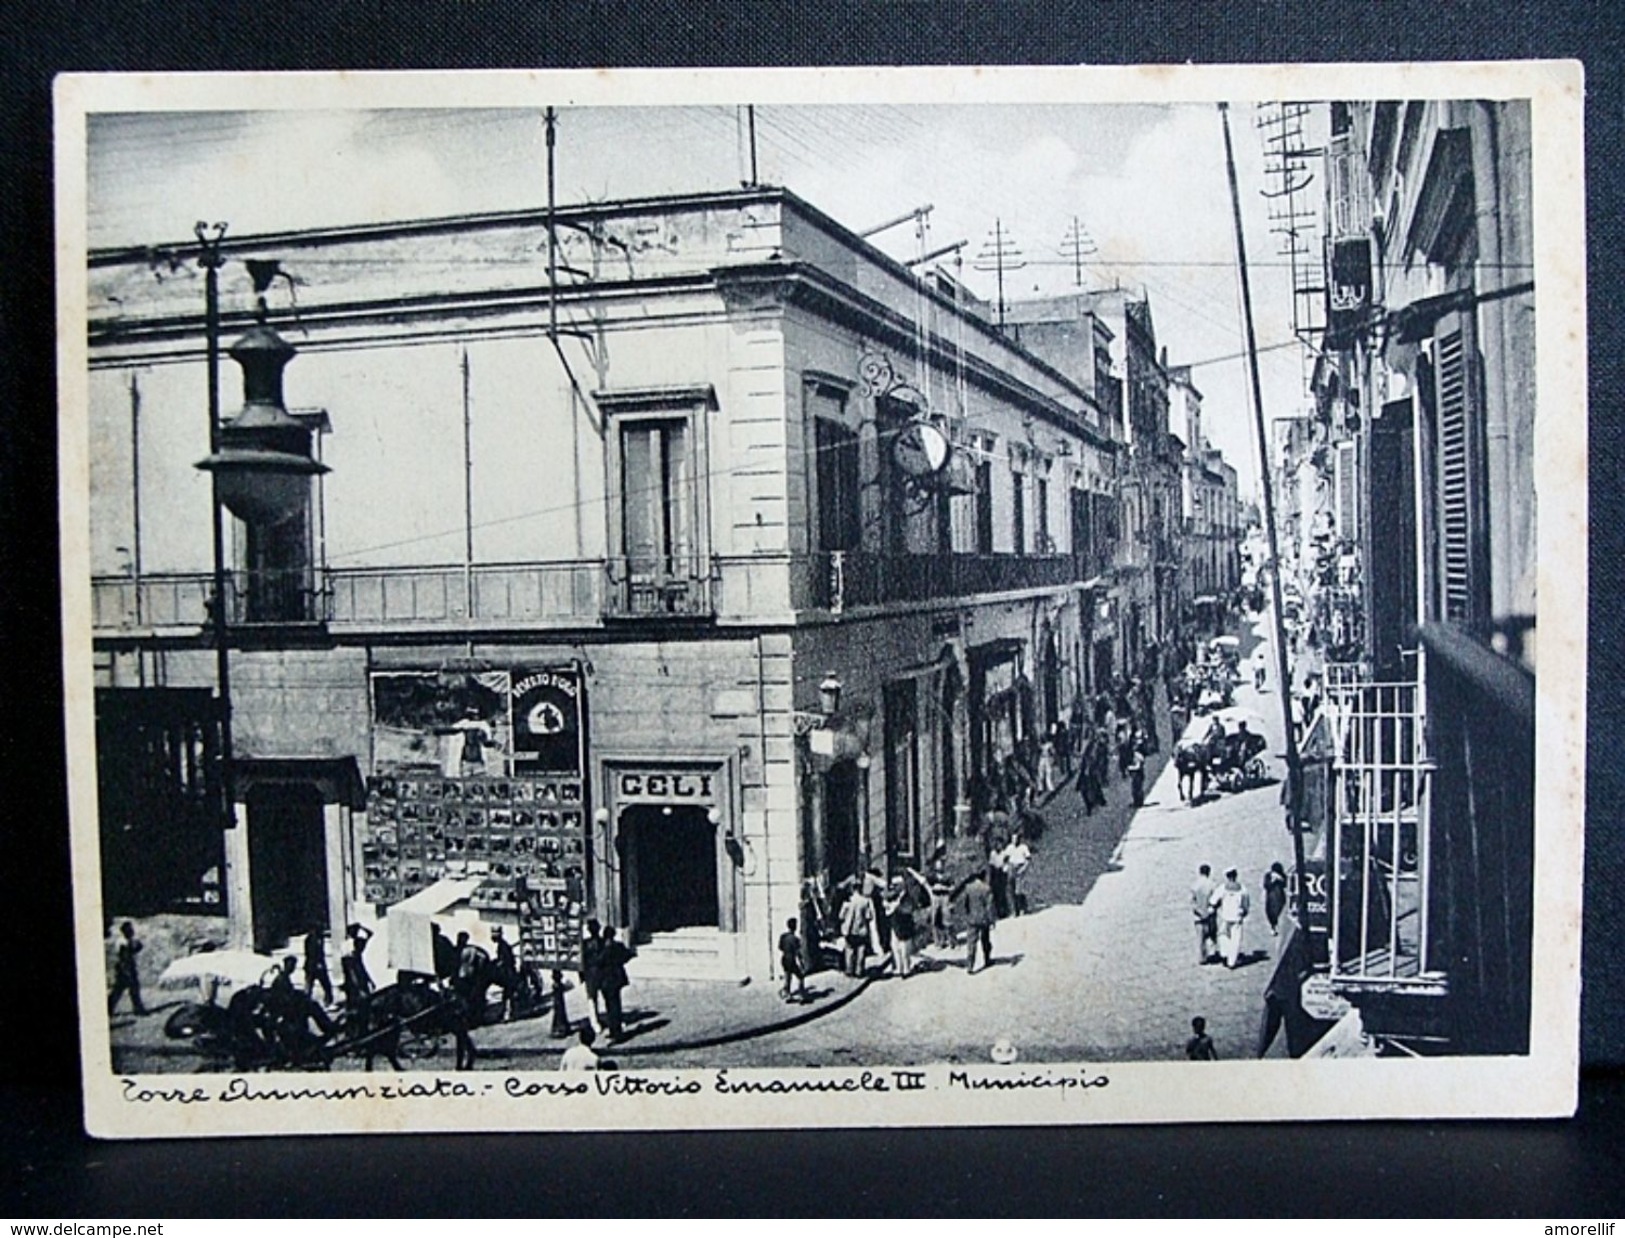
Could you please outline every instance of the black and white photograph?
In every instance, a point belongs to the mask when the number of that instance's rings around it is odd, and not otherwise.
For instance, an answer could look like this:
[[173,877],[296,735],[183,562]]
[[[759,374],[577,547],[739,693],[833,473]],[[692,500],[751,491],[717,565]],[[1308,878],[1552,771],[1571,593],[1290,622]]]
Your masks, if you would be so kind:
[[1573,1111],[1577,1066],[1586,586],[1584,268],[1577,70],[1532,63],[1225,70],[936,70],[64,77],[58,84],[64,630],[86,1117],[94,1134],[1554,1115]]

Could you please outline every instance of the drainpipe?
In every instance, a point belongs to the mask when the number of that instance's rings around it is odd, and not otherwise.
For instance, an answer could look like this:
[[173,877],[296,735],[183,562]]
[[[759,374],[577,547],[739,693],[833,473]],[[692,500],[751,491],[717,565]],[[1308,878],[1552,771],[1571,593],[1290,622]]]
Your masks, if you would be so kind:
[[[1481,392],[1485,408],[1486,511],[1489,542],[1491,621],[1512,612],[1514,525],[1509,508],[1518,501],[1513,485],[1506,365],[1508,355],[1506,321],[1516,302],[1498,300],[1477,306],[1482,383]],[[1478,251],[1474,290],[1480,294],[1509,283],[1503,263],[1499,123],[1495,102],[1480,101],[1469,104],[1475,114],[1469,116]],[[1490,288],[1483,287],[1478,273],[1487,271]]]

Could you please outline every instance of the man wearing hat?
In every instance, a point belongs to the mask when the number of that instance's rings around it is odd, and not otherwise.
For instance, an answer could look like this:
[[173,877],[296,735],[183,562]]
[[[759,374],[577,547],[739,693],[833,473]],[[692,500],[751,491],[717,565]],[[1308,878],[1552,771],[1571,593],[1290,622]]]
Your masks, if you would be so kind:
[[1225,880],[1211,895],[1211,904],[1216,914],[1219,949],[1227,968],[1234,969],[1238,964],[1241,946],[1243,923],[1250,910],[1250,901],[1247,891],[1240,885],[1237,868],[1231,867],[1225,871]]

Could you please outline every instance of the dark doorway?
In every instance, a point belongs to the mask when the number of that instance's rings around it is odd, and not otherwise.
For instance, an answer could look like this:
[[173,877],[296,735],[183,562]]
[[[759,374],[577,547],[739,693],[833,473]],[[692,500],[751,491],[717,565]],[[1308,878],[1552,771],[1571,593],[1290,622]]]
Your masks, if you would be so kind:
[[623,810],[620,823],[635,857],[631,872],[637,931],[647,934],[697,926],[716,928],[719,921],[716,832],[705,808],[691,805],[636,805]]
[[292,937],[317,929],[329,929],[323,799],[315,786],[293,784],[261,787],[250,794],[247,810],[250,894],[255,948],[263,953],[279,949]]
[[831,890],[843,880],[857,873],[859,864],[858,796],[859,772],[854,761],[840,761],[831,766],[825,775],[824,800],[827,876]]
[[1113,642],[1106,640],[1094,642],[1094,668],[1093,687],[1096,694],[1109,691],[1113,682],[1115,660]]

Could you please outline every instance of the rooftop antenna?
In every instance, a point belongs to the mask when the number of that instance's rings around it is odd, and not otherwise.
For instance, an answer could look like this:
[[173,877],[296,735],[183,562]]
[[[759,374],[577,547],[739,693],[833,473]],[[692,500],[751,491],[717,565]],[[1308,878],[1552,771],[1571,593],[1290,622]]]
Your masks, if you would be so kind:
[[1002,218],[996,217],[992,234],[979,252],[973,266],[979,270],[992,270],[996,272],[998,326],[1003,329],[1006,319],[1006,303],[1004,289],[1004,277],[1006,272],[1021,269],[1027,265],[1019,247],[1002,225]]
[[1084,285],[1082,261],[1084,257],[1096,254],[1098,250],[1095,241],[1081,223],[1079,218],[1074,214],[1068,231],[1059,248],[1062,256],[1070,258],[1073,264],[1075,286],[1080,288]]

